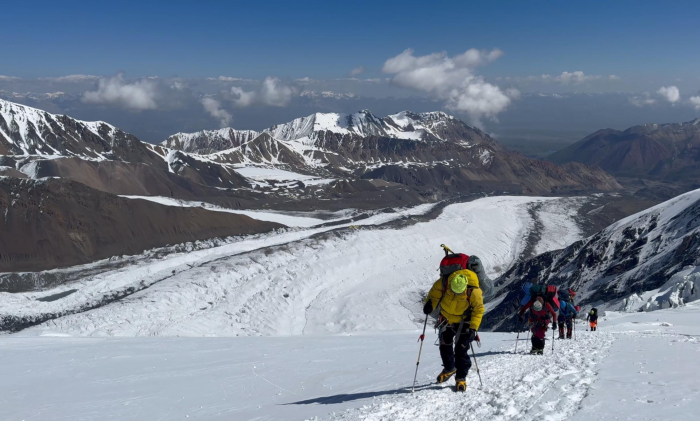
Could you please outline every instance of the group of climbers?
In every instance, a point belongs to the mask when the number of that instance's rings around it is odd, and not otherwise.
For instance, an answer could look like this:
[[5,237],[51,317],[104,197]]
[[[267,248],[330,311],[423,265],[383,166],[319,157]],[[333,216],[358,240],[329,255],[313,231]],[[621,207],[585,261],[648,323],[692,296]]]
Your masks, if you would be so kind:
[[[425,301],[423,312],[427,316],[436,311],[440,354],[444,368],[437,378],[437,383],[444,383],[455,375],[456,391],[466,391],[466,377],[472,365],[468,352],[473,348],[472,342],[478,341],[478,331],[485,311],[484,297],[489,296],[493,288],[478,257],[453,252],[446,245],[442,245],[445,255],[440,264],[440,278],[432,286]],[[575,292],[571,289],[559,291],[556,286],[534,285],[527,283],[523,287],[525,294],[519,313],[519,321],[524,322],[525,313],[529,310],[527,321],[531,332],[532,354],[541,355],[544,351],[546,334],[551,323],[553,331],[559,330],[559,339],[572,339],[573,323],[579,312],[579,307],[574,305]],[[593,308],[587,317],[592,331],[597,329],[597,309]]]

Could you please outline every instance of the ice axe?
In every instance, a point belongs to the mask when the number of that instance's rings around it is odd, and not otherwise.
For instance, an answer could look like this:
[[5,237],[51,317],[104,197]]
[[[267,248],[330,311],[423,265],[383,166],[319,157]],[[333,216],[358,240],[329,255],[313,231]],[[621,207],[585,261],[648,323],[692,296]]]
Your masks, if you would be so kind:
[[415,370],[414,380],[412,388],[412,393],[414,393],[415,389],[415,385],[417,380],[417,376],[418,368],[420,361],[420,357],[422,352],[422,348],[425,337],[425,333],[428,319],[430,315],[426,315],[425,321],[424,322],[423,331],[418,340],[420,343],[418,358],[416,366],[416,372]]

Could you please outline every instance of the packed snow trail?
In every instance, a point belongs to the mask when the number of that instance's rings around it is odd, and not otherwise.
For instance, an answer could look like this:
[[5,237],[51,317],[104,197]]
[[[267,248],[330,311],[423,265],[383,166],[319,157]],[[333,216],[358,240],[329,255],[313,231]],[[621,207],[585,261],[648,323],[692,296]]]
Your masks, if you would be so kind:
[[[428,386],[412,395],[377,398],[372,405],[332,415],[330,419],[375,420],[509,420],[513,419],[532,420],[566,420],[572,416],[587,393],[590,386],[595,380],[597,367],[614,341],[613,334],[601,332],[597,335],[585,332],[576,340],[556,340],[554,354],[551,349],[551,335],[548,339],[544,357],[525,354],[532,346],[524,341],[519,346],[519,354],[513,355],[514,346],[510,349],[494,352],[477,352],[477,359],[484,384],[483,388],[479,387],[479,381],[473,365],[467,379],[468,388],[464,394],[455,392],[453,379],[442,385]],[[428,384],[437,373],[424,373],[423,380]]]

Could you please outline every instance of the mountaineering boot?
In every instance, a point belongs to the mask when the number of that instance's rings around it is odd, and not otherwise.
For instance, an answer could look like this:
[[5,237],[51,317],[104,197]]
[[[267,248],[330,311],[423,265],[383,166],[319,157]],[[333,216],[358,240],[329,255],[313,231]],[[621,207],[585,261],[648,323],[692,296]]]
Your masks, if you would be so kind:
[[564,333],[564,328],[562,325],[559,329],[559,339],[563,339],[565,338]]
[[456,391],[459,392],[464,392],[466,389],[466,379],[456,379]]
[[531,355],[543,355],[543,349],[533,348],[530,352]]
[[572,339],[572,331],[571,329],[567,329],[567,336],[566,334],[567,339]]
[[456,373],[456,369],[446,370],[448,369],[443,369],[443,371],[438,375],[437,379],[437,383],[443,383],[448,380]]

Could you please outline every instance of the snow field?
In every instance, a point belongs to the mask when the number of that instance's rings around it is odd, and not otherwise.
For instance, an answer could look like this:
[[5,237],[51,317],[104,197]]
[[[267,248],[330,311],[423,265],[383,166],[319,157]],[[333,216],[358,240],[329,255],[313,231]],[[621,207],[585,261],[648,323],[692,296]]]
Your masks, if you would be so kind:
[[[406,397],[396,396],[378,398],[370,405],[331,416],[330,419],[377,420],[543,420],[568,420],[576,411],[595,379],[598,365],[615,339],[612,334],[600,332],[597,336],[585,331],[577,340],[556,340],[554,354],[551,347],[551,336],[547,341],[544,356],[527,355],[531,347],[529,341],[522,340],[518,347],[518,354],[514,354],[514,345],[482,353],[475,347],[484,386],[480,386],[474,364],[467,378],[468,390],[463,394],[454,393],[454,379],[442,385],[428,385],[419,392]],[[432,377],[438,373],[423,373],[422,379],[427,385],[434,381]],[[491,335],[481,334],[486,340],[491,339]],[[521,338],[526,338],[526,334],[521,333]],[[506,341],[511,343],[515,338]]]
[[[191,267],[175,273],[166,280],[112,304],[87,312],[55,319],[35,329],[50,329],[75,335],[102,336],[212,336],[325,334],[370,331],[413,330],[417,323],[412,313],[420,311],[420,299],[438,277],[437,267],[443,254],[440,244],[448,244],[452,249],[479,256],[492,277],[498,270],[505,270],[522,252],[527,232],[532,223],[526,208],[534,201],[557,201],[551,198],[493,197],[446,207],[437,219],[400,229],[371,229],[329,234],[247,253],[230,256],[220,252],[212,259],[211,250],[186,254]],[[121,273],[120,279],[130,279],[129,284],[140,283],[139,277]],[[147,266],[138,270],[148,273]],[[40,303],[45,307],[58,304]],[[197,253],[203,261],[197,264]]]
[[318,218],[308,217],[286,214],[282,212],[271,212],[231,209],[218,206],[206,202],[196,201],[189,201],[159,196],[120,196],[125,198],[146,200],[168,206],[181,207],[200,207],[210,211],[230,213],[245,215],[257,220],[280,223],[289,227],[310,227],[328,222]]

